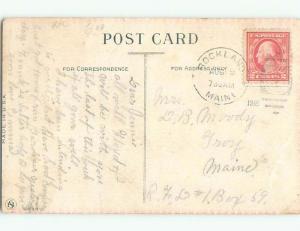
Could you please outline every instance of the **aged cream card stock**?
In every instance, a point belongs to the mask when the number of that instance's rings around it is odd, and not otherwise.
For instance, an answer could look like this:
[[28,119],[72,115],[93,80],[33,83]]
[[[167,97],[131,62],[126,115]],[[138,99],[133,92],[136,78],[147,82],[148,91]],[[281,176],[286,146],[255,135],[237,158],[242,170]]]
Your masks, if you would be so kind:
[[272,214],[299,213],[300,209],[300,40],[300,21],[295,19],[223,19],[73,18],[8,18],[3,21],[2,48],[2,211],[9,213],[142,213],[227,214]]

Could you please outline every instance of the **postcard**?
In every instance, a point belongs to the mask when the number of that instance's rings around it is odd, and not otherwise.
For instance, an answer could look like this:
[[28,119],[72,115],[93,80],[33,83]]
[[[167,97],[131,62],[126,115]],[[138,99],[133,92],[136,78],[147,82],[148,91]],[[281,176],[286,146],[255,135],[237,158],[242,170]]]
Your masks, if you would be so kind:
[[8,18],[3,20],[2,31],[2,209],[4,213],[104,213],[189,214],[289,214],[300,213],[300,21],[296,19],[211,19],[189,18]]

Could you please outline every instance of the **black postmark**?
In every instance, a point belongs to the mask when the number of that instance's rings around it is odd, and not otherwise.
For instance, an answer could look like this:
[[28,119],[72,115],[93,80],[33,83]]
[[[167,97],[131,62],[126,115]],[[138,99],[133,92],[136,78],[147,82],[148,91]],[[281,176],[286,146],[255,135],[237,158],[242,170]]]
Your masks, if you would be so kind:
[[229,104],[234,102],[241,97],[244,93],[246,89],[243,81],[246,68],[246,64],[244,59],[239,53],[232,49],[223,47],[217,47],[204,52],[198,59],[199,64],[198,66],[198,70],[193,76],[194,88],[201,98],[209,102],[219,105],[224,105]]

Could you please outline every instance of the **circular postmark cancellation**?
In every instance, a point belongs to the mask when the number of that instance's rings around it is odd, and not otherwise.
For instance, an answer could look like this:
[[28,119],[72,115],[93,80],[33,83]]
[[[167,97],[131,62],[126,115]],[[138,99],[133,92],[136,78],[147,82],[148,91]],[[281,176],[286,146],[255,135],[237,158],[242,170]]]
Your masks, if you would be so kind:
[[17,204],[15,200],[13,199],[8,199],[7,201],[6,199],[5,205],[7,209],[11,210],[15,208],[16,208]]
[[246,88],[243,82],[244,75],[246,68],[246,63],[243,57],[239,53],[232,49],[223,47],[218,47],[209,50],[203,53],[198,59],[199,64],[197,72],[193,76],[194,87],[197,93],[205,100],[212,103],[219,105],[224,105],[229,104],[234,102],[244,94]]

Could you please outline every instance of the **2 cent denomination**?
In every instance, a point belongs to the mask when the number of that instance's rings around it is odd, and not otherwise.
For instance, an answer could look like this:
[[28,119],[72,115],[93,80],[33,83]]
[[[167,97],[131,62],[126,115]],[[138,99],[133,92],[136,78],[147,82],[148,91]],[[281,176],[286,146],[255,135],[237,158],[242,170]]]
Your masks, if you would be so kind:
[[247,58],[247,82],[289,82],[289,66],[290,32],[270,32],[266,31],[264,32],[247,32],[247,50],[246,54]]

